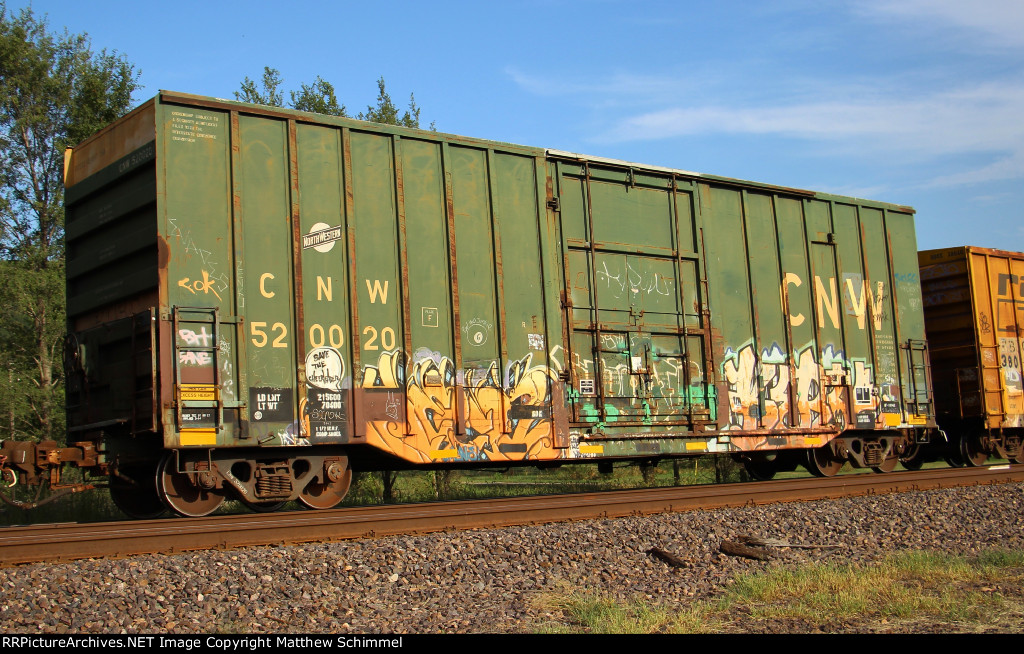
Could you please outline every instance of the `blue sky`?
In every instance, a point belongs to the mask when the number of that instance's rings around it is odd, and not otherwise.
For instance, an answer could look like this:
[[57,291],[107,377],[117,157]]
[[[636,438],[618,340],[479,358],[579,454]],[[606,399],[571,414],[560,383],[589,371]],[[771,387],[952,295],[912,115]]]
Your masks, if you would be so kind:
[[[1019,0],[883,0],[738,2],[627,2],[616,0],[509,0],[499,2],[192,2],[34,0],[30,5],[54,27],[89,33],[94,49],[118,50],[141,70],[140,103],[161,89],[231,98],[245,76],[258,80],[265,64],[279,69],[288,89],[321,77],[332,82],[352,115],[375,101],[377,77],[384,76],[393,99],[401,103],[414,91],[425,126],[434,121],[441,131],[910,205],[916,208],[920,249],[968,245],[1024,251],[1024,3]],[[9,11],[30,3],[7,0]]]

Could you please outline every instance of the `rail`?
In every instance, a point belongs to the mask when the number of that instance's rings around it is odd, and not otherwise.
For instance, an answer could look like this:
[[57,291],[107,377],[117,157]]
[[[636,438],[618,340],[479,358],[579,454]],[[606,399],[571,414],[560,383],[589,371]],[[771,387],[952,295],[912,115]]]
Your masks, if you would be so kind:
[[66,523],[0,528],[0,565],[157,553],[171,554],[184,551],[354,539],[449,530],[498,527],[597,518],[604,518],[796,501],[810,501],[840,497],[1024,481],[1024,465],[1003,465],[977,468],[943,469],[885,474],[854,474],[822,479],[801,479],[560,495],[347,508],[334,510],[212,516],[190,519],[183,518],[99,523]]

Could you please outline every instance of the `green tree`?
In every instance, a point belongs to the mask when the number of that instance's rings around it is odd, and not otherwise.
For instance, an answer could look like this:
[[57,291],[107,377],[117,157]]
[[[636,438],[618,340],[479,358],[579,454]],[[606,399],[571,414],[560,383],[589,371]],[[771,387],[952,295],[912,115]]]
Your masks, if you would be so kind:
[[[349,117],[345,105],[339,103],[334,86],[319,75],[312,84],[301,84],[298,91],[289,91],[290,107],[297,110],[343,117]],[[367,121],[416,128],[420,127],[420,108],[416,105],[414,95],[410,93],[410,101],[408,110],[401,112],[394,104],[385,87],[385,81],[382,76],[377,82],[378,94],[376,105],[369,105],[366,112],[360,112],[356,118]],[[242,82],[240,91],[234,93],[235,98],[240,101],[279,107],[283,106],[282,80],[279,70],[265,66],[260,89],[255,82],[247,76]]]
[[[332,84],[318,76],[312,84],[301,84],[299,91],[290,91],[291,107],[297,110],[336,116],[347,117],[346,107],[338,103],[335,90]],[[283,106],[283,93],[279,90],[283,82],[279,70],[265,66],[260,90],[252,79],[246,76],[241,85],[241,90],[234,93],[236,99],[240,101],[278,107]]]
[[239,101],[278,107],[282,106],[283,96],[278,90],[282,82],[279,71],[265,66],[262,81],[262,92],[256,88],[256,83],[247,76],[241,84],[241,92],[235,92],[235,98]]
[[0,291],[0,387],[0,410],[4,415],[0,431],[53,439],[63,434],[63,381],[60,363],[64,328],[64,238],[63,181],[64,151],[127,112],[138,84],[138,72],[118,53],[93,52],[86,34],[50,34],[45,18],[37,18],[29,7],[13,15],[0,1],[0,262],[3,266],[4,287]]
[[318,76],[312,85],[301,84],[298,94],[294,91],[290,92],[292,107],[297,110],[343,117],[348,117],[345,105],[339,105],[333,85]]
[[410,93],[410,100],[409,109],[399,116],[399,110],[395,106],[385,88],[385,82],[382,76],[377,82],[379,91],[376,106],[371,105],[367,107],[367,111],[358,115],[358,119],[372,122],[416,128],[420,126],[420,109],[415,102],[414,95]]

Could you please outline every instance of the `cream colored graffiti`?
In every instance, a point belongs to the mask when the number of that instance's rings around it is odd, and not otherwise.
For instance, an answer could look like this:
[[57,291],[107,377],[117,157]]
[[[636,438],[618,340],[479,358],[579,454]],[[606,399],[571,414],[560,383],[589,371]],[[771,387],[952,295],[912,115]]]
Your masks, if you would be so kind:
[[760,426],[759,415],[758,362],[752,345],[748,345],[736,353],[727,352],[723,371],[728,387],[730,429],[756,429]]
[[365,366],[363,373],[363,378],[360,385],[364,388],[385,388],[396,389],[401,388],[400,380],[404,377],[402,366],[403,356],[400,351],[384,352],[380,355],[376,366]]
[[841,360],[829,345],[819,358],[828,365],[816,361],[813,347],[805,347],[793,357],[786,356],[776,344],[762,351],[759,358],[753,344],[748,344],[737,351],[727,351],[722,370],[728,387],[729,430],[784,430],[790,428],[832,427],[840,431],[849,425],[847,385],[827,383],[828,375],[844,368]]
[[763,379],[765,402],[762,426],[768,429],[777,429],[784,428],[788,420],[787,409],[789,402],[790,368],[786,363],[785,353],[775,346],[763,354],[761,361],[763,366],[760,379]]

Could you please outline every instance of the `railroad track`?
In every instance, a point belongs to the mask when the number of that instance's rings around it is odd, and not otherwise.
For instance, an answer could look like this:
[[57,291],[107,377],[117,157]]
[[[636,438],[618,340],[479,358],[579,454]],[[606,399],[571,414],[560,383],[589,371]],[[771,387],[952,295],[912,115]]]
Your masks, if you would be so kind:
[[509,526],[514,525],[728,507],[789,501],[809,501],[839,497],[1024,481],[1024,465],[1005,465],[975,468],[943,469],[885,474],[854,474],[822,479],[802,479],[544,496],[347,508],[334,510],[212,516],[194,519],[172,518],[155,520],[93,523],[64,523],[0,528],[0,565],[197,550],[351,539],[450,530]]

